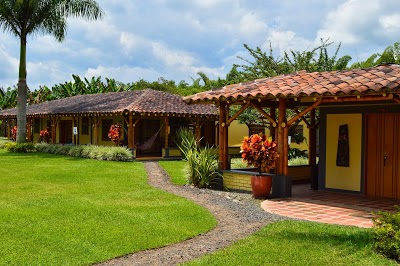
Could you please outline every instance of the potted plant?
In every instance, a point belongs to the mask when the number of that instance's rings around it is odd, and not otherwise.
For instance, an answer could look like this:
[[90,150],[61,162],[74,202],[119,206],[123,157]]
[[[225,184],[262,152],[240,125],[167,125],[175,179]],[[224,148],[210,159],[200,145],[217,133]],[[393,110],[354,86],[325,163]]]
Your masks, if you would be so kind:
[[259,175],[253,175],[251,178],[252,190],[254,198],[263,198],[267,197],[270,193],[272,185],[272,176],[263,174],[268,172],[275,167],[276,162],[279,156],[277,149],[276,142],[272,140],[272,137],[268,137],[265,135],[254,134],[249,137],[245,137],[242,142],[241,150],[242,158],[247,164],[249,166],[251,165],[257,168]]

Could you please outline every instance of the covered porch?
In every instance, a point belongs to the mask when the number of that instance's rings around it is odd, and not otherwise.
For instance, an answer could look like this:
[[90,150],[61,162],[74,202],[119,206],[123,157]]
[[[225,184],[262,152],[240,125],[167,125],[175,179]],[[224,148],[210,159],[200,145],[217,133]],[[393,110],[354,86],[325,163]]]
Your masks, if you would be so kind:
[[[273,173],[277,176],[289,177],[288,157],[289,143],[288,145],[289,127],[301,118],[309,129],[308,141],[309,145],[309,164],[311,168],[310,178],[312,189],[326,190],[378,197],[400,198],[400,168],[396,166],[400,161],[400,135],[394,128],[398,128],[398,115],[393,115],[386,119],[391,126],[382,123],[386,116],[376,115],[368,119],[370,113],[378,114],[385,113],[400,114],[400,66],[391,64],[383,64],[373,68],[338,71],[308,73],[303,71],[285,75],[226,86],[222,88],[193,95],[183,98],[188,103],[215,104],[219,109],[218,135],[219,153],[219,166],[222,171],[229,170],[228,143],[228,128],[235,119],[248,108],[254,108],[269,122],[271,135],[277,143],[279,158]],[[373,134],[365,128],[391,128],[392,132],[381,132]],[[230,108],[237,104],[241,108],[234,114],[230,113]],[[369,148],[374,141],[373,137],[383,144],[375,145],[376,149]],[[317,167],[317,137],[319,141],[319,162]],[[386,145],[385,139],[391,140]],[[377,167],[367,168],[372,165]]]

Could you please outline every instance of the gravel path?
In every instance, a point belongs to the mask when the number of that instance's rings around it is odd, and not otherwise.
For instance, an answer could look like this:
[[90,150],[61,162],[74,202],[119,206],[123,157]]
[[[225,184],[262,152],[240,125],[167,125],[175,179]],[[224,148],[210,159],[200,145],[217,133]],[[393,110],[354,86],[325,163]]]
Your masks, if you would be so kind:
[[210,231],[203,234],[179,243],[155,249],[142,251],[128,255],[105,262],[99,265],[175,265],[215,251],[224,247],[257,231],[267,224],[273,221],[282,220],[286,218],[265,212],[259,206],[259,202],[252,199],[250,194],[226,192],[203,189],[199,189],[189,186],[176,186],[171,183],[168,175],[157,162],[144,162],[145,168],[147,172],[149,184],[155,187],[186,198],[208,209],[216,218],[218,222],[217,226]]

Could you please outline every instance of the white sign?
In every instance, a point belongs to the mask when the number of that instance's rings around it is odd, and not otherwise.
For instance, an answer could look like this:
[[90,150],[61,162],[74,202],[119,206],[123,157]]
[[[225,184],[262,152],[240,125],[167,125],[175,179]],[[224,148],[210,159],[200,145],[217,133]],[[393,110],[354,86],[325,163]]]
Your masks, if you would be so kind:
[[76,135],[78,134],[78,130],[77,127],[73,127],[73,134]]

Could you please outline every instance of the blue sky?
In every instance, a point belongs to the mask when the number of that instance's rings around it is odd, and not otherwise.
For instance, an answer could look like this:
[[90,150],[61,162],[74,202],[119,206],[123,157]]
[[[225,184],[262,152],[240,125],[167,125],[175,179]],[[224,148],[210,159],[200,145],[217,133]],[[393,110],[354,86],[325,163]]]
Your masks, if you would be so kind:
[[[317,46],[322,38],[334,41],[331,53],[342,42],[341,56],[347,54],[353,57],[353,61],[364,60],[373,53],[380,52],[386,47],[400,40],[400,5],[397,0],[263,0],[149,0],[145,1],[129,0],[97,0],[105,13],[105,17],[102,21],[89,22],[77,19],[70,19],[67,37],[63,43],[59,43],[51,36],[34,35],[28,41],[27,55],[28,67],[28,85],[32,91],[42,85],[52,86],[72,79],[71,75],[76,74],[90,78],[98,76],[112,78],[125,83],[134,82],[140,79],[154,81],[161,77],[178,81],[185,80],[191,82],[190,77],[197,78],[196,72],[202,71],[212,78],[224,77],[234,63],[241,63],[237,56],[247,57],[243,44],[268,50],[270,41],[277,56],[290,49],[300,51]],[[0,87],[12,86],[17,83],[19,56],[19,42],[17,38],[6,33],[0,32]]]

